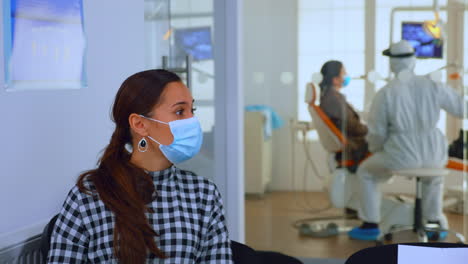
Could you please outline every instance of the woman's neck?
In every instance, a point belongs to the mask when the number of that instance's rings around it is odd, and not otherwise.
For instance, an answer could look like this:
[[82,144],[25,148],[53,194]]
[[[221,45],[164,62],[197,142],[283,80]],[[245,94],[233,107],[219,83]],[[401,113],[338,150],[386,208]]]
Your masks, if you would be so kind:
[[140,152],[137,150],[132,153],[130,160],[131,163],[135,165],[148,171],[161,171],[166,169],[172,166],[172,163],[165,158],[161,151],[156,152],[154,151],[149,150],[146,152]]

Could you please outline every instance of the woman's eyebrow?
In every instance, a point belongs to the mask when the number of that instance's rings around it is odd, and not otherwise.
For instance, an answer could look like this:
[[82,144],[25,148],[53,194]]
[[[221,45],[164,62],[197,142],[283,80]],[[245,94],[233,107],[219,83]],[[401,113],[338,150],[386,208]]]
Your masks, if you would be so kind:
[[[181,101],[179,102],[178,102],[172,105],[171,107],[173,107],[179,105],[184,105],[189,104],[185,101]],[[192,102],[193,103],[196,101],[193,99]]]

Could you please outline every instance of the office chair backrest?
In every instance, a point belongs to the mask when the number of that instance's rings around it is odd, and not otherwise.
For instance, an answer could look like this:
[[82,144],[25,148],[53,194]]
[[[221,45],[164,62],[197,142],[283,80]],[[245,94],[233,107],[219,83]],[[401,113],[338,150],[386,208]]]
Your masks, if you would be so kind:
[[319,136],[319,140],[322,146],[328,151],[334,153],[342,151],[344,147],[347,143],[346,139],[341,132],[332,122],[329,118],[316,103],[317,94],[315,85],[312,83],[308,83],[306,86],[306,102],[309,104],[308,109],[312,119],[315,128]]
[[55,225],[55,223],[58,217],[58,214],[53,217],[45,227],[42,234],[41,239],[41,249],[42,257],[45,264],[47,262],[47,258],[50,247],[51,236]]

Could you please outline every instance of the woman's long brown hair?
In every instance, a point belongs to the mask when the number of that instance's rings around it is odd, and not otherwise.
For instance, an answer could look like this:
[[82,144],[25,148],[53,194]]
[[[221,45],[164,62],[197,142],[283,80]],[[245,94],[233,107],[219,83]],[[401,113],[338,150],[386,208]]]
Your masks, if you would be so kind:
[[155,237],[159,235],[150,225],[145,214],[148,210],[146,205],[154,199],[155,188],[151,177],[142,169],[130,163],[130,155],[125,148],[125,144],[132,143],[129,121],[130,114],[134,113],[148,116],[155,104],[157,104],[164,89],[168,83],[180,81],[179,77],[175,74],[164,70],[149,70],[134,74],[125,80],[116,95],[112,111],[112,118],[116,126],[109,144],[105,149],[96,169],[85,172],[79,177],[77,185],[82,192],[93,193],[83,184],[88,180],[92,182],[100,198],[104,203],[115,215],[115,223],[113,231],[113,241],[114,253],[120,263],[144,263],[150,253],[160,258],[166,258],[165,254],[156,246]]

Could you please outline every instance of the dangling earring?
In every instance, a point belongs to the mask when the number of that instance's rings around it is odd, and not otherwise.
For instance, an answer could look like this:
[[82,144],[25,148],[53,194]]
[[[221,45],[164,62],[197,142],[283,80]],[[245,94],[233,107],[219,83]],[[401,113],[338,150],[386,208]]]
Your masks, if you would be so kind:
[[141,152],[146,152],[148,148],[148,144],[145,138],[144,137],[139,141],[138,146],[138,150]]

